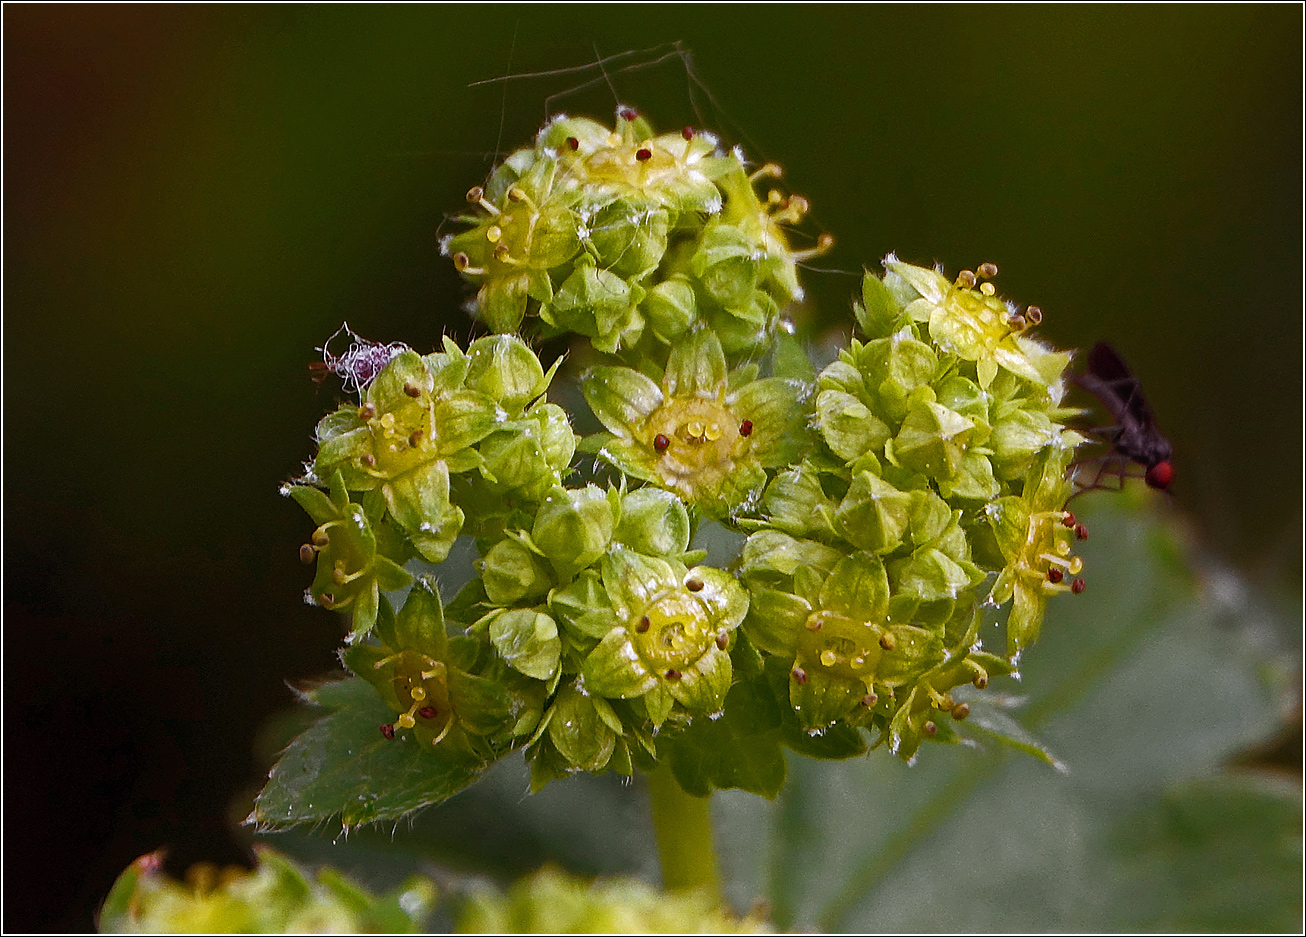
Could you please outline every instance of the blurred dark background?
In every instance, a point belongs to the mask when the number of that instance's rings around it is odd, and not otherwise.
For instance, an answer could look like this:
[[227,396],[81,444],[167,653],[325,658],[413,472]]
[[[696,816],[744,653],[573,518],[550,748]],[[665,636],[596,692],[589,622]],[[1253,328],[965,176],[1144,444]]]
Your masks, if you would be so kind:
[[[1000,266],[999,290],[1045,309],[1043,335],[1064,348],[1110,339],[1134,368],[1176,450],[1175,507],[1190,515],[1205,544],[1267,593],[1293,603],[1301,587],[1302,13],[1298,6],[1028,7],[584,7],[4,6],[4,275],[5,929],[85,930],[113,878],[133,857],[166,843],[178,861],[235,857],[230,803],[266,770],[253,753],[259,727],[291,701],[284,683],[333,669],[338,623],[299,600],[309,577],[295,556],[310,523],[276,488],[311,454],[311,427],[336,394],[307,379],[314,350],[346,319],[363,336],[431,349],[444,331],[469,336],[460,281],[435,247],[440,226],[500,152],[527,142],[552,96],[598,76],[597,70],[469,88],[479,78],[566,68],[680,39],[694,54],[694,72],[720,105],[704,115],[752,158],[777,160],[839,246],[806,281],[821,323],[845,323],[856,272],[894,250],[912,262]],[[664,128],[700,123],[693,106],[705,100],[677,55],[641,70],[668,49],[608,65],[617,94]],[[614,94],[602,80],[553,106],[610,120]]]

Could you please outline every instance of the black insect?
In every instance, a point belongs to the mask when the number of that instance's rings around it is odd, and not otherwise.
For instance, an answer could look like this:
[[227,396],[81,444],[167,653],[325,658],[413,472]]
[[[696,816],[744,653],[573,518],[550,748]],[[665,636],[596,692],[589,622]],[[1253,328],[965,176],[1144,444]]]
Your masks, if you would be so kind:
[[[1089,432],[1111,448],[1106,454],[1076,464],[1075,483],[1079,489],[1076,493],[1109,487],[1103,483],[1104,477],[1117,479],[1116,489],[1122,488],[1131,463],[1142,466],[1145,483],[1154,489],[1168,491],[1174,475],[1171,443],[1157,428],[1153,414],[1142,392],[1139,382],[1112,346],[1100,342],[1089,351],[1087,371],[1071,377],[1074,382],[1097,397],[1114,419],[1116,424]],[[1091,482],[1085,484],[1079,480],[1084,468],[1095,463],[1097,467]]]

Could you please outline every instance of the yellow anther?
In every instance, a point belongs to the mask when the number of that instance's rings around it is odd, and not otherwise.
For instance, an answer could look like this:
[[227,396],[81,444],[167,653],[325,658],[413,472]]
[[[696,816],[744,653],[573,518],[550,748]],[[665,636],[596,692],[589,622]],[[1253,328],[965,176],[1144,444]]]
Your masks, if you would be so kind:
[[708,425],[704,431],[704,436],[711,441],[715,441],[721,438],[722,434],[722,430],[718,424],[714,423]]
[[406,713],[399,716],[396,720],[395,724],[405,729],[409,729],[413,728],[415,724],[415,720],[411,713]]
[[984,278],[989,279],[997,276],[998,272],[998,268],[995,264],[986,262],[980,265],[978,269],[978,275]]
[[974,288],[976,282],[976,278],[974,272],[967,270],[961,270],[956,278],[955,285],[958,287],[968,289]]
[[1083,563],[1081,558],[1077,556],[1071,558],[1071,560],[1067,567],[1068,571],[1071,575],[1077,575],[1083,570]]
[[421,701],[425,699],[427,695],[423,686],[413,686],[410,691],[410,694],[413,700],[417,701]]
[[833,666],[838,659],[838,655],[833,650],[825,649],[820,653],[819,657],[822,664],[827,667]]
[[486,230],[485,236],[488,241],[493,244],[498,242],[502,236],[502,230],[496,225],[491,225]]
[[777,205],[781,203],[783,199],[783,197],[779,190],[773,189],[768,192],[767,199],[768,204],[773,205]]
[[989,282],[985,282],[980,285],[980,291],[986,296],[993,296],[996,291],[994,285]]
[[510,188],[507,194],[509,199],[515,202],[523,201],[526,197],[526,193],[520,188],[515,186]]
[[705,425],[701,420],[690,420],[686,425],[686,429],[689,436],[697,438],[703,436]]

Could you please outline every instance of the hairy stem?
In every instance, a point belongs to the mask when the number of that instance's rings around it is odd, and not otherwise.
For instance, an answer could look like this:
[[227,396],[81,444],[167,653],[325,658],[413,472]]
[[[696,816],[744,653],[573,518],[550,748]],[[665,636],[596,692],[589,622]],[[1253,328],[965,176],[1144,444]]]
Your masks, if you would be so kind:
[[708,891],[719,903],[721,899],[720,880],[710,811],[711,797],[694,797],[685,792],[674,778],[669,767],[663,764],[648,776],[653,822],[657,843],[664,887],[668,890],[698,889]]

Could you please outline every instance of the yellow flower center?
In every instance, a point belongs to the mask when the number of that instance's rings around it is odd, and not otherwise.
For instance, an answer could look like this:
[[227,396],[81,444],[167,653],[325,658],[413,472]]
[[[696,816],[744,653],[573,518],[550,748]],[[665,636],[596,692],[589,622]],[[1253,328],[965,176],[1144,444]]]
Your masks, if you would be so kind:
[[664,594],[649,605],[630,627],[637,652],[642,660],[654,670],[686,669],[701,659],[715,637],[711,621],[702,604],[685,590],[676,590]]
[[892,634],[868,622],[859,622],[829,610],[819,610],[811,614],[799,635],[796,660],[803,669],[818,667],[835,676],[861,680],[869,686],[886,648],[893,646]]
[[693,501],[718,487],[734,469],[736,460],[747,451],[748,439],[740,433],[741,421],[721,402],[702,398],[677,398],[669,401],[651,416],[646,425],[645,441],[657,458],[657,472],[665,486]]

